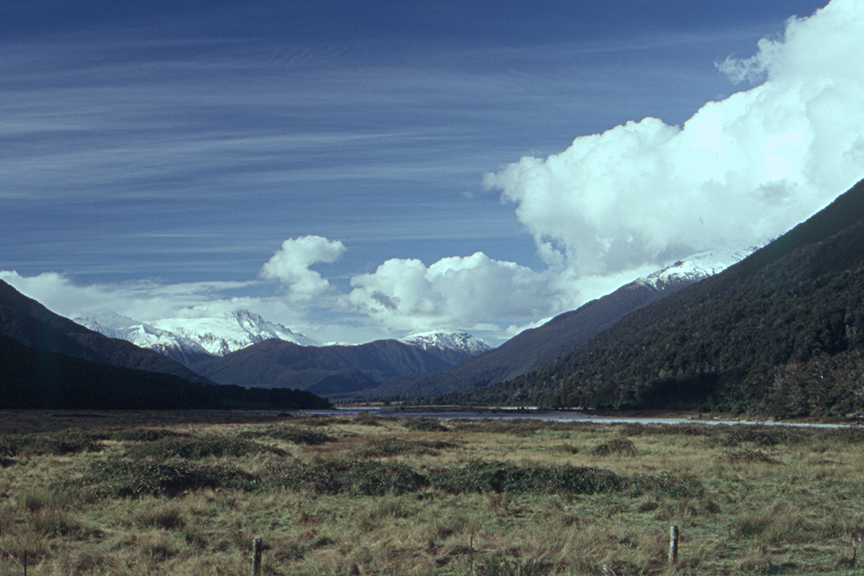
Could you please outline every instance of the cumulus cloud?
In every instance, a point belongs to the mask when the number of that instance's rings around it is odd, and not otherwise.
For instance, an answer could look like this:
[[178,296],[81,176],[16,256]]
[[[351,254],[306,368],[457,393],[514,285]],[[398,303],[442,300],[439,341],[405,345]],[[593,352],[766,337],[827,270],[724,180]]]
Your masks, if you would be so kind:
[[720,101],[708,103],[680,128],[652,117],[618,126],[603,133],[577,138],[567,150],[544,159],[528,157],[484,177],[486,187],[502,192],[503,198],[517,204],[516,215],[533,236],[540,256],[551,266],[570,270],[579,276],[615,274],[648,265],[661,266],[670,261],[702,250],[759,244],[782,233],[823,207],[864,175],[864,108],[860,105],[864,86],[864,61],[857,56],[864,51],[864,5],[854,0],[836,0],[807,19],[790,19],[782,39],[761,41],[756,56],[743,60],[728,59],[719,67],[735,81],[765,77],[765,83]]
[[495,260],[479,252],[467,257],[447,257],[427,266],[417,259],[391,259],[380,265],[374,273],[359,275],[351,279],[352,290],[346,299],[351,309],[390,329],[408,331],[419,331],[443,329],[489,329],[489,323],[509,319],[534,319],[565,310],[571,305],[572,290],[563,289],[566,278],[553,271],[538,272],[517,263]]
[[316,271],[309,268],[316,263],[331,263],[337,261],[346,250],[341,241],[332,241],[320,236],[310,235],[294,239],[285,240],[281,247],[261,269],[260,276],[265,279],[277,280],[288,288],[290,300],[302,303],[310,303],[324,296],[334,294],[336,289]]

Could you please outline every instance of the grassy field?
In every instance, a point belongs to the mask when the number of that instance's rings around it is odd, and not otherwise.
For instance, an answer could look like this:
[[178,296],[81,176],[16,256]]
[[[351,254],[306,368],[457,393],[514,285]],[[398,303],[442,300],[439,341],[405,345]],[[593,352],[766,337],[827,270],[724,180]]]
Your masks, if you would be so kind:
[[[263,575],[451,575],[824,574],[861,574],[855,546],[859,528],[864,531],[864,429],[807,429],[755,426],[565,424],[522,420],[443,421],[418,418],[380,418],[373,416],[267,417],[174,417],[125,415],[6,413],[0,449],[0,576],[23,574],[26,550],[29,574],[250,575],[253,538],[263,538]],[[669,529],[680,527],[679,560],[673,567],[667,561]]]

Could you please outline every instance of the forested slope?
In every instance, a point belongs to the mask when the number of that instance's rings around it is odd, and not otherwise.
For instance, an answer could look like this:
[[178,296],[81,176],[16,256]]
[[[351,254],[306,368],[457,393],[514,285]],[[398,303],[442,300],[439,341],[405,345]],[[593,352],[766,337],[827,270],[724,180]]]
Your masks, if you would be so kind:
[[560,359],[518,379],[468,394],[448,396],[448,401],[616,408],[697,408],[753,411],[783,416],[845,416],[864,410],[864,251],[864,184],[858,184],[821,212],[731,268],[634,313]]

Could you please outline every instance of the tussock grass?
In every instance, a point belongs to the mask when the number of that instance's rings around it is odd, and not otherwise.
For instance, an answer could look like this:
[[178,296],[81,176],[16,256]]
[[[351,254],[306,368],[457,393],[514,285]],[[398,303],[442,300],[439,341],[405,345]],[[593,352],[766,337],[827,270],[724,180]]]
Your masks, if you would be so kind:
[[337,441],[335,438],[321,432],[295,426],[283,426],[281,427],[271,427],[261,430],[251,430],[240,433],[239,437],[256,439],[267,438],[285,441],[293,444],[314,446]]
[[[0,576],[21,574],[24,551],[28,553],[28,574],[207,575],[248,575],[252,539],[264,538],[264,575],[406,574],[418,576],[724,574],[853,574],[861,570],[849,544],[864,524],[863,435],[859,429],[783,429],[765,426],[719,426],[597,425],[514,420],[448,421],[361,416],[313,417],[215,425],[136,425],[124,430],[65,431],[41,435],[0,436]],[[673,524],[681,527],[680,561],[674,569],[667,566],[668,529]]]
[[193,437],[182,435],[172,436],[164,436],[156,440],[139,442],[129,445],[126,449],[126,455],[135,458],[144,458],[149,457],[163,460],[173,458],[179,458],[189,460],[195,460],[210,457],[240,457],[263,451],[284,455],[285,451],[239,438],[219,436]]
[[628,456],[633,456],[637,455],[637,450],[634,443],[628,438],[616,438],[600,443],[589,452],[593,455],[602,456],[607,456],[612,454],[616,454]]

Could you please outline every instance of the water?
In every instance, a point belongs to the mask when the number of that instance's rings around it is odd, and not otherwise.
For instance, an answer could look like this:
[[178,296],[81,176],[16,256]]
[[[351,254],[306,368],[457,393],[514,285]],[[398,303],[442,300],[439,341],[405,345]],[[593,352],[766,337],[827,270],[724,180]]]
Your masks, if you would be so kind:
[[456,420],[461,419],[472,420],[487,419],[512,420],[523,419],[559,422],[586,422],[602,424],[617,424],[622,423],[675,425],[680,424],[729,425],[755,425],[824,428],[842,428],[856,426],[856,424],[839,424],[800,422],[705,419],[693,417],[656,417],[599,415],[578,410],[548,411],[531,408],[500,408],[485,410],[435,410],[418,408],[368,407],[349,407],[330,410],[317,410],[299,411],[299,413],[313,415],[350,415],[367,413],[383,417],[417,417],[446,420]]

